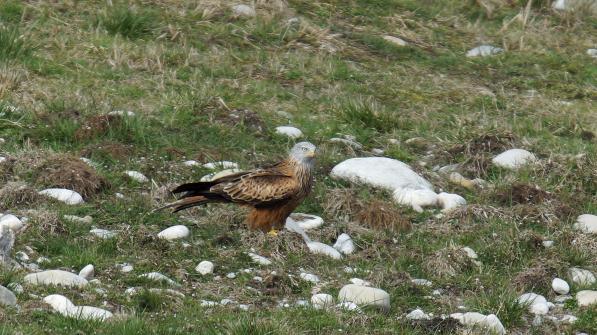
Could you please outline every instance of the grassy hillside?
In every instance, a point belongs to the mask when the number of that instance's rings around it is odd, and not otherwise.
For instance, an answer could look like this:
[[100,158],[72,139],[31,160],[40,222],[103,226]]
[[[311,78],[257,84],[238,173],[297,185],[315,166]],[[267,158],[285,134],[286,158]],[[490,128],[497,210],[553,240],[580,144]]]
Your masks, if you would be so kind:
[[[456,323],[438,318],[423,322],[408,321],[404,315],[418,307],[436,316],[464,311],[496,314],[510,334],[597,333],[597,307],[578,307],[573,298],[551,312],[551,316],[574,315],[579,319],[573,324],[547,320],[533,326],[533,315],[514,301],[523,292],[536,292],[555,300],[551,278],[567,278],[567,268],[575,266],[597,272],[597,238],[571,228],[578,214],[597,214],[597,62],[586,51],[597,46],[597,19],[588,5],[556,12],[548,1],[448,0],[255,1],[255,17],[235,16],[228,1],[138,1],[127,3],[111,1],[0,1],[0,139],[0,212],[29,218],[27,228],[17,235],[13,252],[24,251],[42,269],[62,269],[77,273],[85,265],[94,264],[99,282],[81,290],[26,285],[18,298],[19,309],[0,307],[0,334],[334,334],[432,334],[464,332]],[[197,180],[212,170],[184,165],[183,161],[234,161],[246,169],[277,161],[295,142],[274,132],[280,125],[293,125],[320,148],[314,192],[298,209],[324,218],[325,225],[311,234],[313,238],[332,245],[339,233],[350,233],[358,250],[339,261],[311,254],[298,235],[283,231],[277,238],[246,230],[240,210],[220,204],[177,214],[150,211],[170,199],[166,191],[177,183]],[[464,196],[469,206],[442,216],[434,209],[419,213],[393,203],[389,193],[329,178],[331,167],[348,158],[381,155],[407,162],[438,189]],[[335,295],[353,277],[363,278],[392,295],[388,314],[365,307],[363,313],[278,306],[284,300],[293,305],[317,292]],[[53,312],[41,299],[50,293],[64,294],[77,305],[100,306],[118,315],[108,322],[74,320]],[[492,166],[490,158],[509,148],[523,148],[536,154],[540,163],[514,172]],[[484,179],[484,188],[466,188],[435,172],[433,168],[461,162],[464,177]],[[46,187],[67,187],[84,195],[85,205],[70,206],[36,195]],[[179,282],[182,296],[143,290],[169,286],[138,278],[139,274],[158,271]],[[158,231],[180,223],[192,230],[186,244],[156,239]],[[0,268],[0,284],[21,283],[29,270]],[[467,51],[484,43],[505,49],[502,53],[486,57],[465,57]],[[203,259],[215,263],[215,275],[200,276],[193,268]],[[119,232],[116,238],[103,240],[88,234],[92,226]],[[458,255],[462,245],[477,251],[481,267]],[[273,260],[273,265],[258,266],[245,254],[252,250]],[[128,170],[140,171],[153,180],[149,183],[134,182],[123,173]],[[354,136],[361,149],[328,140],[345,135]],[[301,270],[318,275],[322,281],[315,286],[298,278]],[[225,306],[201,307],[201,300],[219,301],[226,298],[236,302]],[[93,223],[72,223],[64,215],[92,216]],[[432,280],[431,288],[412,285],[412,277]],[[389,35],[407,41],[403,47],[383,38]],[[133,264],[133,272],[122,273],[118,264]],[[79,161],[80,156],[92,160],[94,169]],[[139,294],[125,294],[129,287],[139,287]],[[547,239],[555,242],[550,249],[542,245]],[[582,289],[572,284],[572,295]]]

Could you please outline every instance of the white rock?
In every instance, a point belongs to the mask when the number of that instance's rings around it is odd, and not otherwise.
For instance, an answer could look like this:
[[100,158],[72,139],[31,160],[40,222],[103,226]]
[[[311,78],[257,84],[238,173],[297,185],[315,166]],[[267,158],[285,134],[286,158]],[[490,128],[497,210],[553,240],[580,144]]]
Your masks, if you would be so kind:
[[371,283],[362,279],[358,278],[351,278],[349,281],[353,284],[363,286],[370,286],[371,284]]
[[97,165],[92,161],[90,159],[83,157],[78,158],[83,162],[90,166],[90,167],[95,168],[96,168]]
[[569,269],[568,274],[571,279],[573,283],[583,286],[587,286],[591,285],[596,282],[596,279],[594,275],[589,270],[574,267]]
[[400,38],[388,35],[387,35],[383,37],[383,39],[393,44],[400,46],[406,46],[408,43],[402,39]]
[[88,215],[84,217],[81,217],[73,215],[64,215],[63,218],[68,221],[75,223],[84,224],[90,224],[93,222],[93,218],[92,217]]
[[530,152],[523,149],[510,149],[498,155],[492,159],[493,164],[500,167],[510,169],[517,169],[527,164],[535,162],[537,160],[534,154]]
[[250,309],[250,305],[243,304],[239,304],[238,307],[240,309],[244,311],[248,311]]
[[211,181],[231,175],[243,171],[239,169],[224,169],[224,170],[217,172],[210,173],[204,176],[199,180],[203,182]]
[[53,198],[57,200],[65,203],[69,205],[75,205],[84,203],[82,196],[78,193],[74,191],[66,189],[56,188],[52,188],[50,189],[46,189],[39,192],[39,194]]
[[341,302],[347,302],[345,301],[353,302],[360,306],[374,306],[388,311],[390,307],[390,297],[388,293],[381,289],[372,287],[349,284],[341,288],[337,299]]
[[452,210],[458,207],[463,206],[467,204],[466,200],[462,196],[455,194],[442,192],[437,195],[437,200],[438,204],[442,207],[444,213]]
[[461,250],[465,251],[465,252],[469,258],[473,259],[477,259],[478,257],[478,256],[474,250],[471,248],[466,246],[461,248],[463,249]]
[[196,166],[200,165],[199,164],[197,161],[193,160],[188,160],[183,162],[183,165],[191,167]]
[[379,155],[383,155],[385,151],[382,149],[378,148],[375,148],[371,149],[371,151],[373,154]]
[[357,304],[356,304],[352,302],[342,302],[338,304],[337,303],[336,308],[339,309],[348,311],[352,311],[361,312],[361,311]]
[[307,242],[307,245],[310,251],[315,254],[320,254],[328,256],[335,259],[341,259],[342,255],[337,250],[330,246],[320,242],[312,241],[311,242]]
[[591,290],[584,290],[577,292],[576,297],[578,304],[581,307],[597,304],[597,291]]
[[94,275],[94,267],[92,264],[88,264],[79,272],[79,276],[88,280],[92,279]]
[[337,250],[343,254],[348,255],[353,253],[355,249],[354,243],[349,235],[345,233],[342,233],[337,239],[336,243],[332,247]]
[[164,275],[158,272],[149,272],[151,273],[146,273],[138,276],[141,278],[145,278],[158,282],[165,282],[173,286],[180,286],[176,282]]
[[0,307],[3,306],[16,306],[17,300],[15,294],[8,289],[1,285],[0,286]]
[[15,239],[15,235],[13,231],[6,225],[0,225],[0,265],[10,262],[10,258],[11,250],[14,244]]
[[303,135],[302,131],[300,129],[290,126],[278,126],[280,127],[276,127],[276,133],[279,134],[287,136],[294,139],[302,137]]
[[287,218],[286,223],[290,221],[294,223],[304,230],[308,230],[317,228],[321,226],[324,222],[321,217],[309,214],[299,213],[293,213]]
[[[575,222],[574,227],[575,229],[586,233],[597,234],[597,216],[595,215],[588,214],[584,214],[579,216],[578,217],[576,223]],[[0,218],[0,222],[1,224],[1,220]]]
[[214,268],[214,264],[210,261],[205,260],[205,261],[200,262],[195,268],[195,271],[201,274],[202,275],[210,274],[213,273]]
[[576,316],[572,315],[564,315],[560,320],[560,321],[565,323],[572,324],[578,320],[578,318]]
[[131,111],[119,110],[115,110],[110,112],[109,111],[108,115],[125,116],[125,115],[128,117],[134,117],[135,115],[135,113]]
[[255,10],[251,7],[247,5],[243,4],[239,4],[232,6],[233,15],[238,16],[252,17],[256,16],[256,14]]
[[318,283],[320,280],[318,276],[313,274],[303,272],[299,274],[300,278],[306,281],[313,283]]
[[542,315],[547,314],[549,310],[549,306],[546,299],[541,295],[533,293],[525,293],[520,296],[517,301],[521,305],[527,305],[530,313]]
[[327,294],[316,294],[311,297],[311,303],[315,309],[323,309],[328,308],[334,305],[334,299],[331,295]]
[[30,258],[29,257],[25,252],[21,251],[15,253],[15,257],[18,261],[23,262],[25,262],[29,261]]
[[468,312],[466,313],[455,313],[450,315],[450,317],[456,319],[462,324],[469,327],[481,327],[493,333],[501,335],[506,334],[506,331],[499,319],[493,314],[487,315],[488,316],[475,312]]
[[133,271],[134,267],[128,263],[121,263],[123,264],[118,264],[116,265],[120,268],[120,272],[124,273],[128,273],[132,271]]
[[364,183],[374,187],[385,189],[392,191],[405,188],[410,189],[424,189],[433,191],[432,185],[426,180],[413,171],[407,164],[397,160],[384,157],[368,157],[364,158],[352,158],[344,161],[334,167],[330,174],[332,178],[342,179],[358,183]]
[[231,272],[227,274],[226,277],[230,279],[235,279],[237,275],[235,272]]
[[158,238],[169,240],[183,239],[188,237],[190,235],[190,231],[189,230],[186,226],[182,225],[176,225],[165,229],[159,233],[157,235]]
[[73,273],[61,270],[48,270],[46,271],[29,274],[24,277],[24,282],[35,285],[58,285],[68,287],[83,287],[87,285],[88,281],[84,278]]
[[262,265],[268,265],[272,264],[272,262],[271,260],[267,258],[254,253],[248,253],[248,254],[255,263]]
[[412,279],[411,282],[416,285],[421,286],[425,286],[430,287],[432,286],[432,282],[428,280],[424,279]]
[[542,244],[545,248],[549,248],[553,246],[554,245],[554,241],[548,240],[544,241],[543,240]]
[[7,215],[0,216],[0,226],[6,226],[10,229],[15,232],[19,231],[25,224],[17,217],[11,214],[5,214]]
[[100,308],[88,306],[76,306],[67,298],[61,295],[55,294],[44,297],[43,301],[50,305],[55,311],[67,317],[85,320],[96,320],[103,321],[112,317],[112,313],[106,310]]
[[123,194],[121,193],[115,193],[116,198],[123,199],[125,198]]
[[592,49],[587,49],[586,54],[591,57],[596,58],[597,58],[597,49],[594,49],[590,48]]
[[237,163],[229,161],[220,161],[216,162],[212,162],[204,164],[203,165],[204,168],[211,169],[238,169],[239,167]]
[[437,205],[438,199],[438,195],[431,190],[425,189],[420,189],[403,188],[399,189],[396,189],[393,194],[393,199],[399,204],[408,206],[412,207],[415,211],[419,212],[423,212],[423,207],[432,206]]
[[430,316],[422,311],[421,309],[415,309],[406,315],[406,318],[410,320],[429,320],[430,318]]
[[504,51],[502,48],[495,47],[488,45],[481,45],[470,50],[466,53],[466,57],[476,57],[480,56],[483,57],[493,55],[500,53]]
[[214,307],[219,305],[218,302],[206,300],[201,300],[200,302],[200,306],[203,307]]
[[108,230],[95,228],[90,230],[90,233],[102,239],[109,239],[114,237],[118,234],[116,232]]
[[149,182],[149,180],[146,176],[141,173],[137,171],[125,171],[125,174],[129,177],[135,181],[140,183],[144,183]]
[[255,276],[251,279],[254,281],[259,282],[263,282],[263,278],[259,276]]
[[557,293],[563,295],[568,294],[570,290],[569,284],[564,280],[559,278],[554,278],[552,282],[552,289]]
[[6,157],[2,156],[0,156],[0,163],[2,163],[6,161],[7,160]]

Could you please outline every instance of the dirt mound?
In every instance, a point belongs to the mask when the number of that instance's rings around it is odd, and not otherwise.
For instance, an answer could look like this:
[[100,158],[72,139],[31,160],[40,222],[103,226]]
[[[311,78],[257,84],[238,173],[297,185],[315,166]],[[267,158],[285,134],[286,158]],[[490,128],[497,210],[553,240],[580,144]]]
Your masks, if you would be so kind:
[[74,156],[60,154],[49,158],[38,167],[34,172],[37,183],[47,187],[67,188],[76,191],[86,198],[90,197],[99,192],[109,187],[108,181],[97,173],[94,169]]
[[106,156],[112,159],[119,160],[123,160],[128,159],[132,155],[134,151],[132,145],[125,145],[121,143],[115,142],[106,142],[99,144],[93,144],[88,146],[80,152],[82,156],[86,157],[90,157],[95,154],[102,156]]
[[525,204],[540,204],[546,201],[554,199],[550,193],[540,189],[537,185],[532,185],[521,183],[514,183],[512,186],[496,191],[494,197],[497,202],[501,205],[506,206]]
[[76,140],[86,140],[100,136],[106,134],[109,130],[111,128],[118,126],[122,123],[122,117],[119,115],[97,115],[89,118],[76,130],[75,135]]

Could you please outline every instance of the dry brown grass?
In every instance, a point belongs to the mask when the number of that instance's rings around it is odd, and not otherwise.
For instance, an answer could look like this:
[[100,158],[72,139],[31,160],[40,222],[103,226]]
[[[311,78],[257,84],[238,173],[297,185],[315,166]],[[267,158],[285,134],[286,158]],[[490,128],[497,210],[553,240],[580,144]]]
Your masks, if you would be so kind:
[[90,145],[81,151],[81,155],[85,157],[91,157],[92,154],[96,154],[105,155],[117,160],[125,160],[129,158],[133,153],[133,147],[130,145],[126,145],[121,143],[108,141],[98,144],[94,144]]
[[9,182],[0,189],[0,210],[6,210],[27,207],[29,208],[34,207],[39,203],[44,201],[44,197],[40,196],[35,190],[23,182]]
[[48,158],[34,171],[36,182],[46,187],[54,187],[71,189],[80,193],[83,197],[88,198],[102,191],[110,186],[107,180],[88,165],[76,157],[65,154],[61,154]]
[[119,126],[122,122],[122,117],[119,115],[96,115],[87,119],[79,128],[75,133],[75,138],[78,140],[87,140],[106,134],[111,127]]
[[508,206],[524,204],[533,204],[537,205],[554,198],[552,194],[540,189],[537,185],[532,185],[521,183],[514,183],[516,184],[505,186],[502,190],[497,190],[494,194],[494,198],[501,206]]
[[411,226],[411,218],[402,212],[393,204],[387,201],[379,200],[374,198],[368,201],[361,200],[355,190],[351,188],[337,188],[326,193],[326,197],[324,205],[324,211],[328,217],[330,217],[337,221],[350,222],[352,221],[360,223],[367,227],[378,230],[405,231],[410,230]]
[[440,278],[448,278],[453,277],[476,267],[476,266],[472,259],[468,257],[466,253],[462,248],[462,246],[452,245],[438,250],[425,261],[424,266],[427,271]]
[[540,289],[545,291],[549,291],[552,279],[558,276],[559,273],[563,273],[563,263],[556,258],[544,259],[546,258],[540,258],[535,260],[534,260],[532,264],[516,274],[512,280],[512,282],[519,292],[525,292],[532,291],[535,289]]

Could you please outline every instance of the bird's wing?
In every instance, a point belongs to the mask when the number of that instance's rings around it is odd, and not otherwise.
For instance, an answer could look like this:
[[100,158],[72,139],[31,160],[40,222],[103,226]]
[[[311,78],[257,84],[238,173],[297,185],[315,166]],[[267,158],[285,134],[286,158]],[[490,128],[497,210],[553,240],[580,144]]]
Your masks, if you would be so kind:
[[209,190],[224,195],[235,202],[247,203],[253,205],[265,205],[291,198],[301,189],[297,179],[294,175],[282,171],[278,169],[273,168],[271,169],[259,169],[247,174],[232,182],[215,185]]

